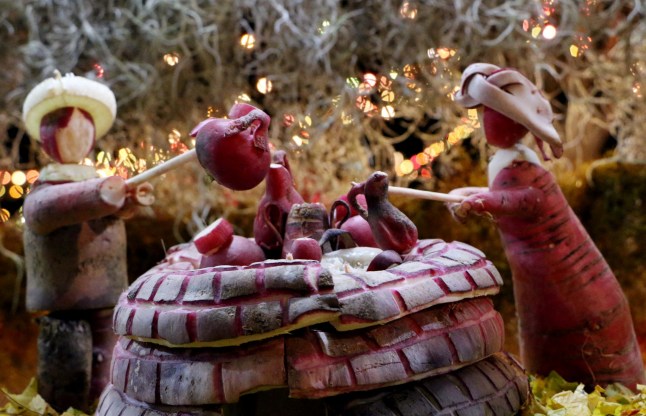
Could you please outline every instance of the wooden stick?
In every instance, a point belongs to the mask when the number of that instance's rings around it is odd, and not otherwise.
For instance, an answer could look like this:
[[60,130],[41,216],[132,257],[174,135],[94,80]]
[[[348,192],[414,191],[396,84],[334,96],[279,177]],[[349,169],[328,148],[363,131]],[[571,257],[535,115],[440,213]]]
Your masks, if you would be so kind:
[[389,186],[388,191],[390,194],[407,196],[412,197],[429,200],[439,201],[444,202],[459,202],[463,201],[467,197],[460,195],[454,195],[443,193],[419,190],[414,189],[391,186]]
[[196,149],[192,149],[169,160],[130,178],[125,181],[127,186],[130,187],[136,186],[155,177],[163,174],[197,158]]

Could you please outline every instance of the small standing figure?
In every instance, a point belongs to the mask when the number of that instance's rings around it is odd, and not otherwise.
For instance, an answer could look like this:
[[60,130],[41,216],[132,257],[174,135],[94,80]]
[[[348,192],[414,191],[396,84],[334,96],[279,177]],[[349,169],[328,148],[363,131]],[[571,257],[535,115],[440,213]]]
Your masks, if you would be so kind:
[[57,162],[43,168],[38,180],[25,200],[23,211],[25,219],[24,240],[27,274],[26,306],[29,311],[39,312],[38,369],[39,393],[55,408],[62,411],[71,406],[86,410],[100,393],[108,380],[110,360],[115,339],[111,327],[112,308],[127,285],[125,226],[119,214],[126,212],[124,205],[134,206],[123,179],[117,176],[100,178],[94,167],[79,164],[93,148],[95,140],[107,132],[116,117],[116,99],[108,86],[86,78],[57,74],[39,84],[28,94],[23,107],[23,117],[28,134],[41,142],[44,151]]
[[567,379],[583,382],[589,387],[619,382],[634,389],[637,383],[645,383],[644,368],[626,298],[612,271],[565,199],[553,175],[541,167],[538,155],[519,142],[528,131],[534,135],[544,157],[543,140],[549,144],[555,157],[562,155],[561,141],[552,124],[553,114],[549,103],[532,83],[516,70],[499,68],[488,64],[473,64],[465,70],[456,101],[467,108],[481,107],[483,111],[482,122],[487,142],[500,148],[489,163],[488,178],[489,188],[462,188],[452,191],[467,198],[461,202],[448,204],[452,214],[461,221],[470,214],[490,216],[498,226],[512,274],[516,307],[519,321],[521,360],[530,372],[545,375],[554,370]]

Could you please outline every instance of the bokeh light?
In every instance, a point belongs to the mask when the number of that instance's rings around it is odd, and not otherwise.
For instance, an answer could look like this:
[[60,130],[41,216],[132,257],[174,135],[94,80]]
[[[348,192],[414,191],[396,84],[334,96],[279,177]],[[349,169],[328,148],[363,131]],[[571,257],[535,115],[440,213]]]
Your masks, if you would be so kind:
[[16,172],[15,170],[11,176],[11,182],[15,185],[21,186],[25,184],[27,180],[26,175],[23,171],[17,170]]
[[240,45],[244,48],[250,50],[255,48],[256,42],[255,36],[252,34],[243,34],[240,39]]

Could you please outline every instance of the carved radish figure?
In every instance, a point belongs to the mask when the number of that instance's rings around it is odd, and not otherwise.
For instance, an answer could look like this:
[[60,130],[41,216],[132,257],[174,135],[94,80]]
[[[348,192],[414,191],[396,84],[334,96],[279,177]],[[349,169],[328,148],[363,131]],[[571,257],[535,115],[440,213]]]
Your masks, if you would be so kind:
[[545,375],[553,370],[568,379],[584,382],[588,386],[620,382],[632,388],[645,381],[643,365],[626,298],[610,268],[567,202],[552,174],[545,170],[534,152],[519,142],[528,131],[533,134],[542,150],[542,141],[548,142],[556,158],[563,152],[560,139],[552,124],[552,111],[549,103],[529,80],[514,69],[503,69],[487,64],[473,64],[463,73],[461,90],[456,94],[456,101],[467,108],[484,107],[483,123],[487,142],[501,147],[490,162],[488,173],[489,188],[461,188],[453,192],[469,196],[460,203],[450,203],[449,207],[455,217],[462,220],[470,214],[491,216],[498,226],[512,272],[515,300],[518,313],[522,360],[529,371]]

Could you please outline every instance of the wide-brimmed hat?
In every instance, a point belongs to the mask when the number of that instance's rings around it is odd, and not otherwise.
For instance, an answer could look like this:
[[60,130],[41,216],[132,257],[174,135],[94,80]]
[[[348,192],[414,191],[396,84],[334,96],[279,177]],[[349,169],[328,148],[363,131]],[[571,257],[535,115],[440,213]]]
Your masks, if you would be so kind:
[[57,109],[67,107],[77,107],[89,113],[92,117],[95,129],[95,139],[103,136],[111,128],[116,116],[116,100],[112,91],[104,84],[84,77],[67,74],[63,76],[57,71],[54,77],[46,79],[34,87],[27,96],[23,105],[23,121],[29,135],[40,141],[40,126],[42,118],[47,114]]
[[509,68],[502,69],[495,65],[483,63],[476,63],[467,67],[462,76],[460,89],[455,95],[455,101],[467,108],[486,106],[502,114],[527,128],[535,137],[548,143],[555,157],[560,157],[563,151],[560,137],[553,125],[553,113],[550,103],[541,93],[536,86],[517,70]]

